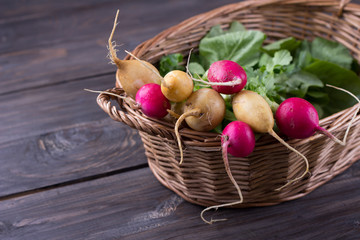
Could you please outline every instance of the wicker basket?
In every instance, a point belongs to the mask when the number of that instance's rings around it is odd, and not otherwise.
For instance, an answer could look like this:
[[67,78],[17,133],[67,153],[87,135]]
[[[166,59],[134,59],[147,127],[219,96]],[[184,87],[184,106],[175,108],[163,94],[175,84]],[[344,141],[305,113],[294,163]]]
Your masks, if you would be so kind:
[[[133,52],[137,57],[156,64],[163,55],[179,52],[186,56],[191,48],[196,49],[200,40],[213,25],[220,24],[226,29],[233,20],[240,21],[246,28],[260,30],[266,33],[269,41],[292,36],[301,39],[311,39],[318,36],[338,41],[348,47],[355,58],[360,62],[360,6],[347,1],[311,0],[264,0],[262,1],[248,1],[227,5],[191,18],[162,32],[153,38],[139,45]],[[131,99],[117,100],[120,108],[113,106],[108,95],[100,94],[97,100],[100,107],[116,121],[122,122],[133,128],[138,129],[144,145],[149,165],[156,178],[164,185],[188,201],[203,206],[209,206],[238,201],[238,194],[225,171],[221,153],[219,134],[207,132],[198,132],[185,127],[180,130],[184,148],[184,163],[179,167],[180,155],[174,132],[174,123],[161,120],[150,119],[133,106]],[[360,158],[360,118],[358,114],[349,133],[347,145],[344,147],[319,134],[305,140],[291,140],[287,142],[306,156],[310,163],[311,175],[279,191],[273,191],[278,187],[283,185],[286,181],[302,174],[304,170],[304,163],[299,157],[270,136],[266,135],[258,140],[254,151],[248,158],[236,158],[229,156],[230,166],[235,179],[243,192],[244,202],[236,207],[262,206],[271,205],[302,197],[343,171]],[[341,140],[356,107],[353,107],[321,120],[320,125],[329,130]],[[115,88],[108,91],[124,94],[122,89]]]

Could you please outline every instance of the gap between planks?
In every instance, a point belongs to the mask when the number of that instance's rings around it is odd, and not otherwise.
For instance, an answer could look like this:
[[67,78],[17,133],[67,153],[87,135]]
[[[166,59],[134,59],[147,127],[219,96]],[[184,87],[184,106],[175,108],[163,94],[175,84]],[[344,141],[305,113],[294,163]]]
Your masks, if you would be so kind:
[[54,184],[38,188],[19,192],[6,195],[0,197],[0,201],[10,200],[11,199],[25,196],[54,189],[76,184],[87,182],[107,177],[132,171],[138,170],[144,168],[148,168],[148,163],[143,163],[145,164],[140,164],[138,165],[125,168],[119,169],[104,173],[84,177],[77,179]]
[[35,86],[22,89],[14,90],[2,93],[0,93],[0,97],[22,92],[32,90],[39,89],[47,87],[55,86],[64,84],[72,82],[76,82],[90,79],[94,78],[108,76],[117,74],[116,73],[116,71],[110,71],[112,72],[107,72],[95,74],[87,76],[79,77],[71,79],[64,80],[57,82],[45,84],[42,84]]

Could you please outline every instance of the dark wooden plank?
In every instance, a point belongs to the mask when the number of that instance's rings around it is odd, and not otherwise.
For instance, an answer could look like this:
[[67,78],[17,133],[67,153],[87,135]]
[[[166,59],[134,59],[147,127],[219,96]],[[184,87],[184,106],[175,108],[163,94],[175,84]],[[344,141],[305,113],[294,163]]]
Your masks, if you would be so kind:
[[1,165],[0,172],[0,197],[18,193],[57,184],[69,183],[82,179],[93,176],[121,171],[125,169],[143,165],[147,162],[141,140],[136,130],[132,129],[124,124],[118,123],[108,118],[102,121],[88,122],[52,132],[45,133],[38,136],[33,136],[10,142],[0,144]]
[[169,190],[160,185],[147,167],[146,168],[96,180],[46,191],[0,202],[0,239],[145,239],[149,240],[168,239],[298,239],[357,239],[360,235],[360,191],[358,187],[360,183],[360,161],[347,171],[303,198],[269,207],[241,209],[222,209],[210,214],[217,218],[228,218],[228,220],[211,225],[207,225],[200,219],[199,214],[203,208],[185,202]]
[[137,131],[124,124],[113,121],[108,115],[99,108],[96,102],[97,94],[86,92],[82,88],[87,88],[103,90],[112,86],[114,81],[114,75],[106,75],[99,77],[91,78],[80,81],[67,82],[51,86],[24,91],[7,96],[0,96],[0,113],[0,158],[1,162],[0,175],[0,196],[4,196],[60,183],[72,181],[79,179],[136,166],[146,163],[146,159],[141,141]]
[[60,84],[39,88],[27,90],[0,97],[0,123],[0,143],[13,141],[31,136],[38,136],[42,134],[59,130],[75,125],[89,122],[101,120],[109,116],[99,108],[96,102],[97,94],[86,92],[82,89],[87,88],[98,90],[103,90],[113,87],[115,80],[115,73],[113,74],[76,81],[66,82]]
[[[121,50],[126,49],[130,50],[140,43],[155,35],[161,31],[194,15],[234,1],[230,0],[220,2],[200,0],[194,1],[166,1],[162,0],[150,1],[103,1],[91,1],[88,5],[77,3],[79,1],[60,1],[54,4],[47,3],[43,5],[39,3],[33,6],[32,2],[26,2],[4,5],[1,11],[8,13],[0,21],[1,36],[0,53],[0,74],[2,78],[0,85],[0,94],[7,93],[68,80],[116,71],[114,67],[108,64],[106,42],[111,30],[116,9],[120,9],[119,23],[115,38],[119,44],[123,44]],[[124,51],[119,51],[119,57],[125,57]],[[25,12],[29,12],[23,17]]]

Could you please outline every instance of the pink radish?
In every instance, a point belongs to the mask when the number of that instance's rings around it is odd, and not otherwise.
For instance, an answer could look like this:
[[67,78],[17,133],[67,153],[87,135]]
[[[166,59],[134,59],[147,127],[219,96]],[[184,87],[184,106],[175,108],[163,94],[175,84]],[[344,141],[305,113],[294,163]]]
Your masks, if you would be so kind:
[[[338,139],[328,131],[319,125],[319,119],[318,114],[314,106],[309,102],[301,98],[293,97],[287,99],[280,104],[276,112],[275,118],[277,125],[282,133],[286,135],[291,138],[302,139],[312,136],[315,132],[319,132],[327,136],[332,140],[342,145],[346,145],[346,137],[352,122],[356,115],[358,111],[359,106],[352,119],[345,134],[343,142]],[[346,90],[330,85],[326,85],[342,91],[346,92],[351,95],[359,102],[359,99],[351,93]]]
[[296,97],[292,97],[287,99],[280,104],[276,112],[275,117],[277,125],[282,133],[292,138],[301,139],[307,138],[313,135],[316,131],[320,131],[329,134],[328,131],[319,126],[319,119],[318,114],[314,106],[309,102],[304,99]]
[[[223,131],[221,141],[222,143],[223,155],[227,155],[227,152],[236,157],[245,157],[252,153],[255,146],[255,137],[253,132],[249,125],[243,122],[239,121],[233,121],[226,126]],[[227,157],[226,160],[227,163]]]
[[[220,93],[227,94],[233,94],[238,92],[242,90],[245,86],[247,82],[247,76],[245,70],[237,63],[233,61],[227,60],[221,60],[215,62],[211,64],[210,68],[209,68],[207,77],[210,83],[214,83],[210,86],[215,90]],[[218,83],[230,83],[230,85],[222,85]]]
[[160,85],[154,83],[150,83],[144,85],[137,91],[135,99],[136,101],[140,106],[144,114],[149,117],[160,119],[164,117],[169,113],[167,111],[171,106],[169,101],[162,93]]
[[264,133],[268,133],[289,149],[297,154],[304,159],[305,164],[306,168],[304,172],[301,176],[291,180],[283,186],[276,190],[280,190],[290,184],[303,178],[309,171],[309,163],[306,157],[301,153],[292,147],[281,138],[277,135],[273,129],[274,125],[274,119],[272,111],[269,105],[263,97],[257,93],[252,91],[246,90],[242,90],[234,96],[232,104],[234,113],[237,120],[242,121],[248,124],[255,132]]
[[[160,85],[154,83],[150,83],[144,85],[137,91],[135,99],[137,107],[139,107],[146,116],[153,118],[160,119],[166,116],[171,106],[169,100],[162,94]],[[109,95],[117,97],[122,99],[126,99],[126,96],[124,96],[105,91],[96,91],[87,89],[83,89],[86,91]],[[131,101],[135,101],[132,98]]]
[[220,93],[227,94],[234,94],[242,90],[245,86],[247,82],[247,76],[245,70],[237,63],[233,61],[227,60],[221,60],[215,62],[211,64],[207,75],[208,81],[205,81],[200,78],[201,77],[195,78],[191,76],[194,81],[200,82],[206,85],[211,86],[215,90]]
[[255,146],[255,137],[253,132],[249,125],[243,122],[239,121],[233,121],[227,125],[224,129],[222,133],[221,139],[222,145],[222,152],[225,169],[231,181],[234,185],[239,195],[240,200],[235,202],[218,205],[209,207],[205,209],[201,212],[201,217],[203,221],[209,224],[219,221],[223,221],[225,219],[212,220],[208,221],[202,216],[205,212],[211,209],[235,205],[243,203],[243,197],[239,186],[238,185],[231,172],[229,163],[228,158],[228,152],[232,155],[236,157],[245,157],[252,153]]

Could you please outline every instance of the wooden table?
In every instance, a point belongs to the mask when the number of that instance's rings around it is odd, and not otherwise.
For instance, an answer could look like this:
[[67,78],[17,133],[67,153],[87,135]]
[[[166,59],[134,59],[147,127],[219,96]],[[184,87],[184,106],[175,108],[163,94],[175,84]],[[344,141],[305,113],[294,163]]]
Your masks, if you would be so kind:
[[[24,1],[0,0],[0,209],[0,239],[155,239],[360,239],[360,162],[355,163],[351,168],[305,197],[270,207],[231,210],[222,209],[212,213],[214,217],[227,217],[228,221],[207,225],[199,217],[202,207],[188,203],[160,184],[149,170],[141,141],[137,132],[123,124],[111,120],[96,104],[96,94],[84,92],[84,88],[104,90],[114,85],[115,68],[107,58],[106,41],[111,30],[116,9],[120,9],[119,24],[114,38],[123,45],[119,48],[132,50],[135,46],[165,29],[187,18],[235,0],[216,1],[200,0],[163,1],[130,0],[46,1]],[[118,56],[125,57],[124,53],[120,51]]]

